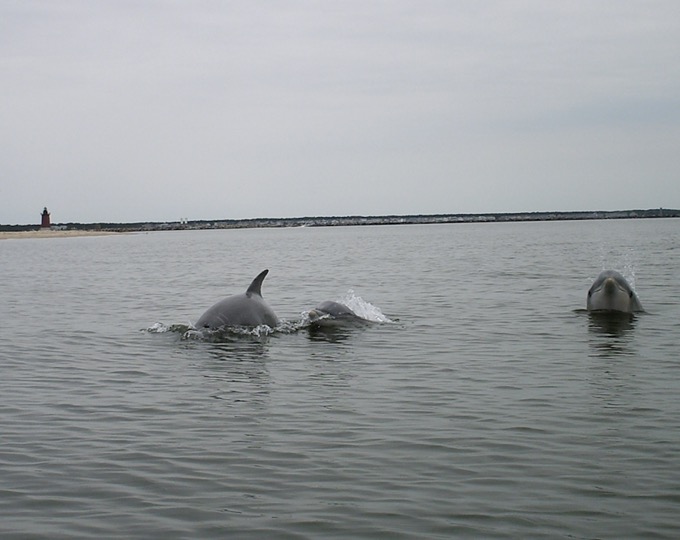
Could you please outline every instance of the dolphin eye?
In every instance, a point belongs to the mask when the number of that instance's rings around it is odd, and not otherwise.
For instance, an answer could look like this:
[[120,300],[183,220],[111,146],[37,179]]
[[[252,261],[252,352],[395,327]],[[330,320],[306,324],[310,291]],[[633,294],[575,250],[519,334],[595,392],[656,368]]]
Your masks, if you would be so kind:
[[589,290],[587,294],[588,297],[591,297],[592,295],[592,290]]
[[629,291],[629,297],[632,298],[633,296],[633,291]]

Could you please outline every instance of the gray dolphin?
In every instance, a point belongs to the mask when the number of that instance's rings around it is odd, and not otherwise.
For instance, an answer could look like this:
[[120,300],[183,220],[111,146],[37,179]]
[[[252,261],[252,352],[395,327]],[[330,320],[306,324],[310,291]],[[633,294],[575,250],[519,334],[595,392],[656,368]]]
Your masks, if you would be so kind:
[[310,310],[308,315],[310,322],[313,326],[334,326],[346,322],[350,322],[365,321],[347,306],[341,303],[333,301],[324,301],[316,306],[314,309]]
[[273,328],[279,324],[279,320],[275,313],[262,297],[261,290],[262,283],[269,271],[265,268],[252,282],[245,293],[234,295],[223,299],[212,306],[201,316],[196,324],[196,328],[207,328],[214,329],[227,326],[236,326],[255,327],[261,325],[266,325]]
[[603,311],[629,313],[645,311],[644,310],[636,294],[626,280],[620,273],[613,270],[605,270],[599,274],[590,288],[587,295],[587,311]]

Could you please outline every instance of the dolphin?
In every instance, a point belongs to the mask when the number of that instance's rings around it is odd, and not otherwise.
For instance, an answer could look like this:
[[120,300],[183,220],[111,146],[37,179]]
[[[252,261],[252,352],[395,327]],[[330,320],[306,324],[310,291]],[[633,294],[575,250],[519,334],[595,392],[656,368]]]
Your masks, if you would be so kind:
[[201,316],[196,324],[196,328],[206,328],[215,329],[227,326],[234,326],[255,327],[261,325],[266,325],[273,328],[279,324],[279,320],[275,313],[263,298],[261,292],[262,282],[268,273],[268,269],[264,269],[252,282],[245,293],[233,295],[223,299],[212,306]]
[[312,310],[309,313],[311,318],[316,318],[324,316],[330,316],[336,318],[358,318],[358,316],[347,306],[338,302],[332,301],[324,301],[318,305]]
[[638,297],[624,277],[620,273],[613,270],[605,270],[599,274],[590,288],[587,295],[587,311],[599,311],[629,313],[644,311]]
[[347,306],[341,303],[333,301],[324,301],[308,312],[310,323],[314,326],[335,326],[344,322],[356,322],[365,320],[359,316]]

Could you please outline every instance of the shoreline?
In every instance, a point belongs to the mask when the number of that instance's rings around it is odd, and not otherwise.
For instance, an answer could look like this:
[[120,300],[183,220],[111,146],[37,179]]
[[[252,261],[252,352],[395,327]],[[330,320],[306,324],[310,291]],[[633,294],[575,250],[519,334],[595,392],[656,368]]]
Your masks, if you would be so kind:
[[257,228],[278,228],[382,225],[477,223],[532,222],[666,218],[680,218],[680,209],[655,208],[643,210],[603,211],[535,212],[472,214],[439,214],[355,216],[328,216],[285,218],[256,218],[209,220],[192,220],[184,219],[177,222],[87,223],[69,223],[55,224],[53,229],[41,229],[36,226],[26,225],[0,225],[0,239],[45,238],[52,238],[86,236],[102,236],[123,233],[186,230],[234,229]]
[[53,238],[83,237],[84,236],[101,236],[116,235],[121,233],[110,231],[84,230],[33,230],[29,231],[0,231],[0,240],[15,239]]

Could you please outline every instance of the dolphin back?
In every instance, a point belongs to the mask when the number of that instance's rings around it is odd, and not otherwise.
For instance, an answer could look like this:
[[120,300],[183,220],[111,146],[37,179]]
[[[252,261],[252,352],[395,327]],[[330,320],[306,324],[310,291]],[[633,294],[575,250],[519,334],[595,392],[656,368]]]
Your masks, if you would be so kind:
[[216,329],[222,327],[238,326],[253,327],[264,325],[274,328],[279,324],[279,320],[274,311],[261,296],[261,285],[269,270],[263,270],[252,282],[245,293],[238,294],[222,299],[211,307],[201,316],[196,324],[196,328],[207,328]]

